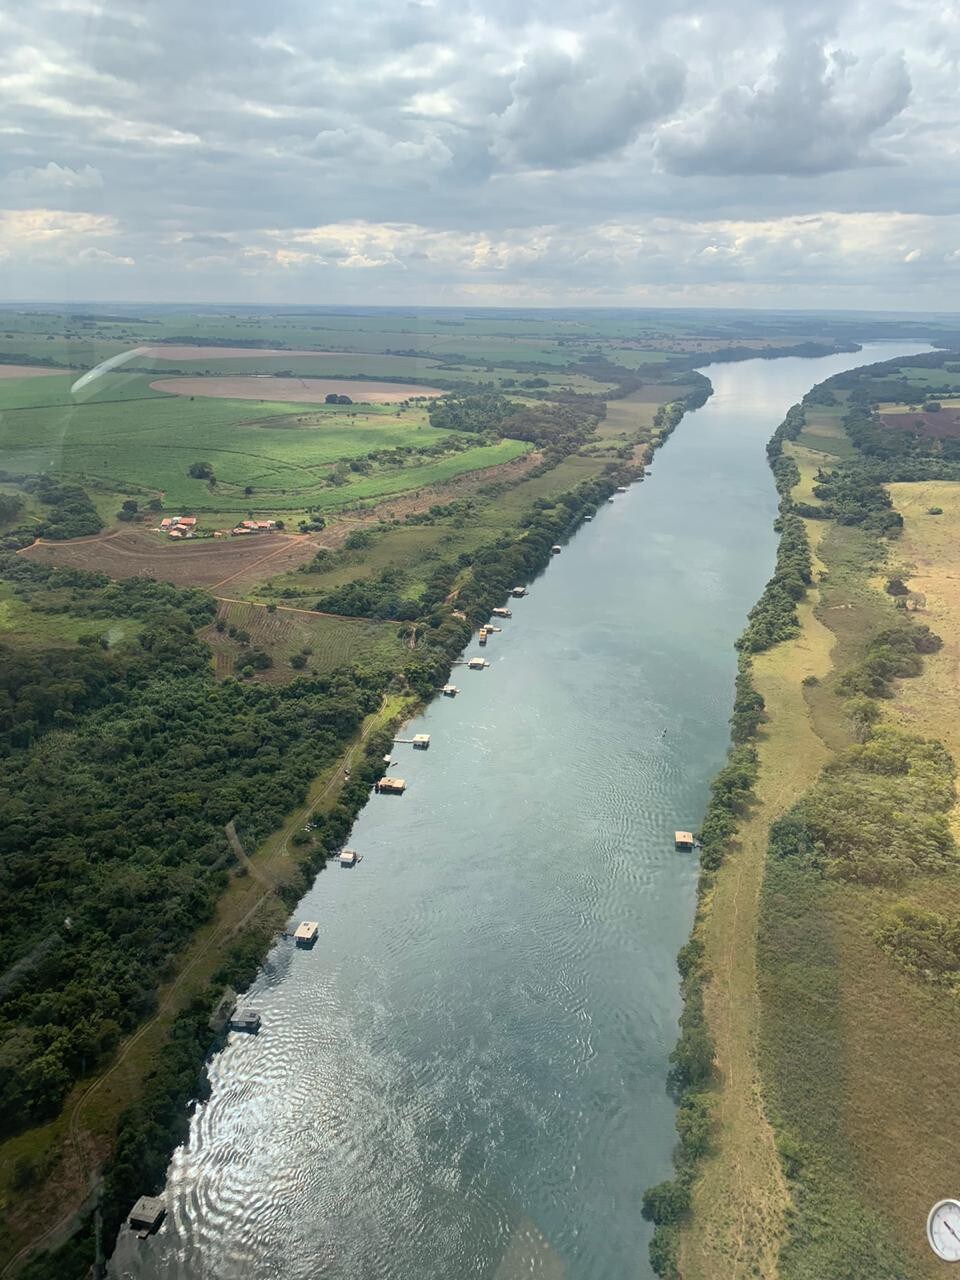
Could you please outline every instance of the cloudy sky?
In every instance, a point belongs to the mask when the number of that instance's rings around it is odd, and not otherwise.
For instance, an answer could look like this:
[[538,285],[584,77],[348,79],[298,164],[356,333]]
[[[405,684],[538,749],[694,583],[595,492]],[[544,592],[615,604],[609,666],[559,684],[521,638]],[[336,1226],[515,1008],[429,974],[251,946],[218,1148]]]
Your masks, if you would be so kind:
[[713,305],[951,310],[960,308],[960,214],[957,203],[960,150],[960,8],[954,0],[656,0],[37,0],[0,9],[0,298],[321,303]]

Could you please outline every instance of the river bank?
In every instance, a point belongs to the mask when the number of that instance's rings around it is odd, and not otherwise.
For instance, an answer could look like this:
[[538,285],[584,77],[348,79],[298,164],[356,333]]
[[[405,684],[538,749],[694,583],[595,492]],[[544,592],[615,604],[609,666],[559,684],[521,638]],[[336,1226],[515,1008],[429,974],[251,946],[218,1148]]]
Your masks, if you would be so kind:
[[[695,1280],[731,1277],[830,1274],[862,1265],[866,1275],[938,1275],[922,1240],[923,1198],[936,1199],[950,1148],[915,1140],[919,1132],[933,1133],[942,1099],[935,1065],[947,1063],[946,1045],[936,1049],[924,997],[898,974],[871,937],[884,914],[876,890],[816,879],[805,887],[784,881],[786,863],[767,852],[771,824],[807,793],[825,765],[857,739],[856,726],[836,691],[837,678],[859,660],[872,636],[899,617],[879,578],[877,544],[855,529],[806,518],[815,581],[798,607],[799,634],[752,659],[753,684],[766,703],[753,802],[718,873],[704,877],[695,938],[703,950],[704,1000],[717,1066],[709,1148],[692,1188],[692,1207],[679,1232],[678,1254],[662,1271]],[[839,423],[843,410],[811,407],[799,441],[784,443],[785,455],[799,470],[784,494],[815,505],[815,474],[850,453]],[[884,716],[911,732],[938,733],[937,717],[950,716],[940,655],[925,659],[923,673],[896,690]],[[889,572],[902,562],[905,575],[931,536],[940,537],[940,560],[946,544],[937,525],[922,513],[934,498],[955,506],[955,485],[893,485],[895,504],[913,513],[903,541],[891,543]],[[926,1042],[922,1087],[902,1066],[918,1042]],[[938,876],[928,891],[953,897],[952,877]],[[842,1001],[843,1023],[824,1015]],[[905,1110],[913,1113],[910,1124],[890,1121]],[[840,982],[839,993],[827,999],[827,984]],[[874,1215],[878,1199],[888,1216],[885,1222]],[[922,1166],[928,1172],[922,1190],[915,1175]]]
[[[250,994],[264,1012],[259,1038],[231,1042],[211,1066],[212,1099],[199,1108],[168,1174],[169,1220],[157,1238],[135,1249],[122,1240],[113,1266],[118,1274],[176,1275],[254,1273],[265,1264],[300,1274],[282,1241],[297,1237],[330,1274],[455,1274],[548,1259],[569,1273],[619,1276],[640,1265],[649,1231],[637,1212],[641,1189],[668,1169],[673,1111],[662,1090],[678,1007],[673,957],[689,927],[697,872],[671,848],[673,826],[700,818],[708,779],[722,759],[733,674],[733,639],[773,560],[771,529],[775,499],[761,450],[783,402],[785,364],[805,390],[817,373],[800,361],[717,370],[718,394],[661,451],[651,481],[605,508],[566,549],[486,650],[491,669],[458,677],[462,695],[431,706],[416,727],[432,734],[431,750],[402,758],[409,791],[399,800],[377,796],[364,811],[350,840],[365,856],[356,872],[325,875],[297,912],[325,921],[320,945],[307,955],[275,950]],[[690,519],[691,508],[717,513],[718,529]]]

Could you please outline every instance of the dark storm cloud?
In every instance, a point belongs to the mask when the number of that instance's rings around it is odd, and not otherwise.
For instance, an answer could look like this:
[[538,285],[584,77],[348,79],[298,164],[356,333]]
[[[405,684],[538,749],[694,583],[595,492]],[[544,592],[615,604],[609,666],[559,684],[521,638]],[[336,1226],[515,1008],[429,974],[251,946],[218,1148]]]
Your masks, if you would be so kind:
[[918,0],[808,0],[801,15],[789,0],[681,0],[668,8],[648,0],[438,0],[430,4],[375,0],[236,0],[229,6],[153,0],[41,0],[0,13],[0,265],[7,295],[277,300],[686,301],[699,287],[730,303],[821,299],[833,305],[943,305],[943,284],[960,266],[950,157],[957,153],[956,80],[960,41],[955,9]]

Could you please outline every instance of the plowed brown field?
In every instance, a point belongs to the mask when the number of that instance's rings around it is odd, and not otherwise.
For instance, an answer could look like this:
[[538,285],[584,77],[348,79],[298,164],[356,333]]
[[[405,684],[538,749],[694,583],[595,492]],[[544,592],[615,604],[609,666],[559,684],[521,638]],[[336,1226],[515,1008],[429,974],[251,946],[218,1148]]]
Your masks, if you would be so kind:
[[117,579],[143,576],[171,582],[179,586],[192,585],[214,588],[234,583],[249,577],[263,578],[292,569],[312,558],[319,544],[313,539],[302,535],[268,534],[232,539],[200,539],[172,546],[153,534],[132,529],[85,539],[55,542],[40,541],[18,553],[31,559],[103,573]]
[[55,375],[61,376],[74,372],[68,369],[51,368],[28,365],[0,364],[0,379],[16,379]]
[[267,401],[274,403],[323,403],[327,394],[348,395],[355,403],[393,403],[417,396],[437,397],[444,393],[433,387],[383,382],[328,379],[238,376],[229,377],[165,378],[150,383],[151,388],[174,395]]

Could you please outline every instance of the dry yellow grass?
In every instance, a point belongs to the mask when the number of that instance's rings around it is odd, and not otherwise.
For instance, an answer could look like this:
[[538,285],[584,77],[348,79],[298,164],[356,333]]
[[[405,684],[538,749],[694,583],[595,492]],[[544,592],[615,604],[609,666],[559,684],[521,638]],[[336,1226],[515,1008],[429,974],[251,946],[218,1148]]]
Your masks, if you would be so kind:
[[829,753],[811,725],[801,683],[806,675],[825,676],[831,667],[832,633],[815,618],[813,599],[800,607],[802,631],[797,639],[755,659],[754,682],[765,699],[769,721],[759,745],[760,765],[756,806],[741,830],[737,849],[728,856],[702,909],[698,930],[706,949],[706,971],[712,975],[705,990],[705,1005],[715,1048],[720,1082],[714,1152],[703,1164],[694,1190],[692,1224],[681,1236],[680,1269],[685,1280],[732,1280],[776,1277],[778,1252],[786,1231],[789,1196],[763,1103],[757,1053],[759,1019],[756,960],[758,908],[769,826],[812,782]]

